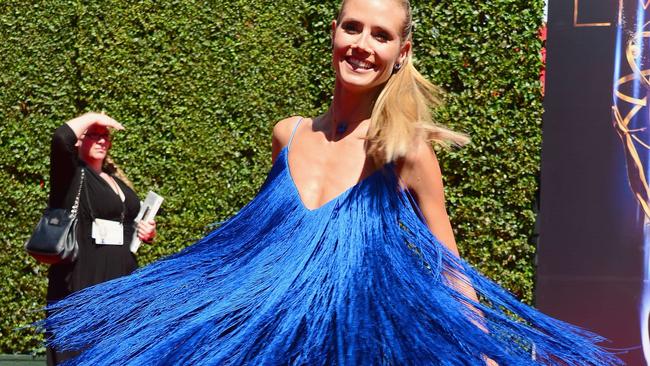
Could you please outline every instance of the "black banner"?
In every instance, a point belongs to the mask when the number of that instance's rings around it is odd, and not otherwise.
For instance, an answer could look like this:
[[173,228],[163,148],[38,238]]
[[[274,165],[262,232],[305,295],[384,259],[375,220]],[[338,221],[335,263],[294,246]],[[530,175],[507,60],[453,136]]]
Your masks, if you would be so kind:
[[544,106],[540,226],[540,240],[538,251],[536,306],[546,313],[594,331],[612,340],[610,347],[631,349],[622,358],[630,365],[644,365],[650,358],[650,343],[648,339],[648,314],[650,310],[650,290],[647,285],[650,244],[650,189],[648,184],[650,169],[650,109],[647,104],[650,93],[650,0],[556,0],[550,2],[547,41],[546,93]]

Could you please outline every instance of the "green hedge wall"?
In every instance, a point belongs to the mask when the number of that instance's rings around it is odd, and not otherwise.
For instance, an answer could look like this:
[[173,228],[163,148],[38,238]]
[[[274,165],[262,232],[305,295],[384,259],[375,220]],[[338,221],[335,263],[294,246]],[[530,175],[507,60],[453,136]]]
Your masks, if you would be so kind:
[[[143,195],[151,188],[165,197],[156,244],[143,247],[138,256],[142,265],[189,245],[208,230],[207,225],[229,218],[255,194],[270,166],[270,132],[275,121],[294,114],[312,116],[327,108],[333,82],[329,54],[329,28],[337,7],[337,1],[172,0],[106,1],[49,0],[41,1],[5,1],[0,4],[0,126],[0,230],[1,236],[0,265],[0,353],[42,353],[41,337],[32,331],[15,329],[42,317],[47,267],[37,264],[21,249],[45,205],[48,189],[48,156],[50,135],[60,123],[86,110],[105,111],[127,126],[116,137],[112,154]],[[472,135],[473,144],[461,150],[439,152],[446,181],[448,205],[462,254],[482,271],[530,303],[534,279],[533,208],[541,140],[540,47],[537,32],[542,20],[543,1],[495,0],[487,3],[463,0],[433,2],[414,0],[416,59],[422,72],[448,91],[446,106],[437,112],[441,122]]]

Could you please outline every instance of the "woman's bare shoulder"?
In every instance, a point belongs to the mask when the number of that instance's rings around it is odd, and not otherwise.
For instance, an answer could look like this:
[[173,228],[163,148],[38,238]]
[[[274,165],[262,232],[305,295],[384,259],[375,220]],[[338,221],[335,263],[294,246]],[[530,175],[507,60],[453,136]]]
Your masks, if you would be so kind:
[[272,143],[272,159],[275,163],[276,158],[280,152],[289,142],[294,129],[299,121],[303,118],[299,116],[291,116],[293,117],[286,118],[277,122],[273,128]]
[[425,140],[419,140],[414,142],[410,150],[401,161],[403,168],[413,172],[435,168],[439,165],[438,162],[437,157],[430,143]]
[[304,117],[297,116],[293,116],[281,120],[276,123],[273,129],[273,140],[281,146],[285,146],[288,142],[294,128],[299,120]]

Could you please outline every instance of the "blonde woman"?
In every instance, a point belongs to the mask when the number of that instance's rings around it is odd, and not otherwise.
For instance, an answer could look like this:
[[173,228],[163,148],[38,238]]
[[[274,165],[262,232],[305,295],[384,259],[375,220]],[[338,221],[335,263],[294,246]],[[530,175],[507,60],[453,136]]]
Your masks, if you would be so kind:
[[[273,166],[259,194],[233,218],[186,250],[119,280],[79,293],[53,307],[54,344],[71,344],[86,351],[74,361],[79,364],[290,365],[479,365],[499,363],[504,365],[565,364],[576,365],[617,363],[615,358],[597,346],[598,337],[543,315],[524,305],[460,260],[445,207],[440,169],[429,142],[462,145],[468,138],[434,124],[429,109],[437,103],[437,90],[416,71],[412,62],[411,10],[407,0],[345,0],[332,27],[332,61],[336,76],[333,101],[325,114],[314,118],[292,117],[277,123],[273,132]],[[93,321],[77,321],[90,311],[96,315]],[[477,301],[477,292],[486,302]],[[103,311],[104,306],[118,311]]]

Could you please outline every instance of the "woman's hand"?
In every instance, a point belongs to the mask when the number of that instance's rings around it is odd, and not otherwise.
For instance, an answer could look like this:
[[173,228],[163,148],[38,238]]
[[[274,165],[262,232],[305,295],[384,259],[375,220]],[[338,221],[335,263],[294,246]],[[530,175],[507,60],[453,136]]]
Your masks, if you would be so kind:
[[142,220],[144,221],[139,221],[136,228],[138,237],[142,242],[148,243],[152,242],[156,235],[156,222],[153,220],[146,221]]
[[96,124],[101,126],[113,128],[117,130],[124,130],[124,126],[112,118],[103,113],[89,112],[82,115],[72,119],[66,122],[70,127],[74,131],[79,139],[85,131],[91,126]]

